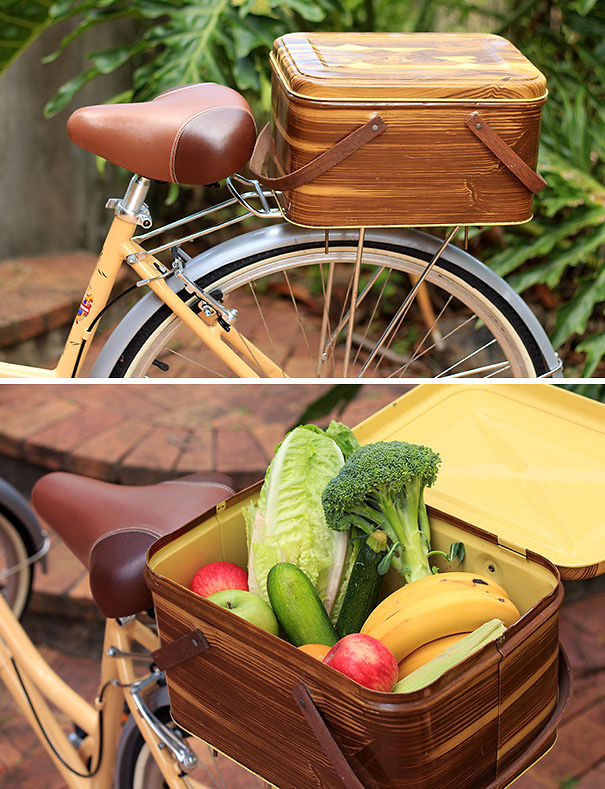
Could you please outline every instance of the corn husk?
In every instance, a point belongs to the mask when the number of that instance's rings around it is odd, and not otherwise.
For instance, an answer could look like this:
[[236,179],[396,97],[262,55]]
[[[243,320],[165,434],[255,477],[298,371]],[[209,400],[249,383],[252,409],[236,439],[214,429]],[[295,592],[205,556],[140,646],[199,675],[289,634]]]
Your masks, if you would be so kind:
[[393,688],[393,692],[402,693],[409,693],[423,688],[429,685],[449,670],[479,650],[484,646],[499,638],[507,628],[500,619],[493,619],[480,626],[425,664],[399,681]]

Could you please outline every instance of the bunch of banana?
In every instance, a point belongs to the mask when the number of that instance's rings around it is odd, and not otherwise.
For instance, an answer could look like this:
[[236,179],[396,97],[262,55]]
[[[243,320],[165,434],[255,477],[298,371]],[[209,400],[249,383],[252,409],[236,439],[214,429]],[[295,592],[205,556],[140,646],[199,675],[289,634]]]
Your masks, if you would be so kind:
[[[520,618],[520,613],[503,588],[493,581],[471,573],[453,572],[424,577],[397,590],[380,603],[364,623],[361,631],[381,640],[393,653],[399,663],[416,651],[439,639],[456,635],[465,635],[491,619],[498,618],[508,627]],[[419,657],[426,662],[439,653],[437,645],[427,648],[426,654]],[[414,666],[422,665],[414,661]]]

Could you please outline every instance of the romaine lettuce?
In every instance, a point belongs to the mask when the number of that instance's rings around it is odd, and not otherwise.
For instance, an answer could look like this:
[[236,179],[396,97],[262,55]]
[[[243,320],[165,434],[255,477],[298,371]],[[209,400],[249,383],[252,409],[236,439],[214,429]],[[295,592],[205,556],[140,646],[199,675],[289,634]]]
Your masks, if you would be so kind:
[[[326,524],[321,499],[325,486],[338,472],[344,463],[344,457],[338,443],[316,426],[311,425],[298,427],[291,431],[279,446],[269,467],[256,506],[248,508],[245,514],[249,546],[249,588],[268,601],[266,586],[267,575],[272,566],[283,561],[291,562],[299,567],[309,576],[329,613],[337,595],[348,543],[348,535],[329,529]],[[342,430],[339,425],[338,433],[341,440],[348,428]],[[351,434],[347,441],[355,441]]]

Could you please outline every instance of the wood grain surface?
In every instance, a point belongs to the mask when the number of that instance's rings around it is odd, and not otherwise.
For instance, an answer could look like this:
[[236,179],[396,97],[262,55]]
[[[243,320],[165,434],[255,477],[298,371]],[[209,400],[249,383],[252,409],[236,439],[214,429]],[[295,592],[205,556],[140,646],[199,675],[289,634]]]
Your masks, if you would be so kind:
[[352,33],[292,33],[275,40],[272,56],[273,65],[292,94],[314,100],[416,101],[420,100],[503,101],[519,100],[530,101],[545,97],[546,81],[544,76],[511,42],[497,35],[482,33]]
[[[544,749],[553,741],[555,725],[550,719],[557,702],[558,615],[563,593],[556,569],[542,557],[529,558],[548,570],[556,586],[506,631],[503,642],[494,643],[426,688],[411,694],[389,694],[370,691],[286,643],[190,592],[187,588],[147,567],[146,580],[152,592],[162,644],[168,644],[195,628],[200,628],[210,645],[204,653],[166,671],[173,717],[180,725],[282,789],[322,789],[342,786],[335,770],[293,698],[293,689],[302,681],[361,784],[369,789],[478,789],[498,785],[498,776],[521,759],[538,732],[547,732]],[[176,539],[198,527],[198,521],[155,543],[149,558]],[[464,540],[465,525],[457,519],[450,520]],[[481,535],[479,528],[468,526],[468,534]],[[485,533],[485,545],[493,545],[493,538]]]
[[275,155],[267,175],[280,177],[301,167],[378,113],[386,122],[388,130],[310,184],[282,193],[279,201],[286,218],[299,225],[329,227],[520,223],[532,217],[533,195],[465,125],[477,108],[493,129],[532,170],[536,168],[542,107],[545,100],[545,79],[520,52],[502,38],[482,35],[452,36],[445,34],[295,34],[277,40],[272,54],[273,74],[272,112]]

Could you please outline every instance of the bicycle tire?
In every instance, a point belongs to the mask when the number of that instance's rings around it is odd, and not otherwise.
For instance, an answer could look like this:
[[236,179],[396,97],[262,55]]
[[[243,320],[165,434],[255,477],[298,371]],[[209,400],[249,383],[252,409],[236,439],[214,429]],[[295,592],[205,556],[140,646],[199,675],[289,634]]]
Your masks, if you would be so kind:
[[[440,304],[444,298],[454,299],[455,309],[466,308],[471,316],[465,322],[468,333],[475,331],[478,317],[481,328],[490,327],[489,332],[503,352],[501,361],[491,363],[492,367],[499,364],[502,372],[506,373],[505,362],[509,364],[507,377],[536,377],[549,373],[549,366],[542,351],[545,336],[535,319],[529,320],[519,305],[525,307],[516,293],[500,278],[494,288],[495,275],[478,261],[465,254],[464,266],[446,251],[431,270],[426,281]],[[355,258],[356,242],[349,234],[331,241],[330,254],[326,256],[323,243],[308,240],[303,236],[281,247],[267,249],[230,261],[196,280],[196,285],[211,292],[217,289],[228,296],[235,294],[237,282],[254,289],[263,278],[296,271],[304,266],[313,266],[335,260],[335,266],[349,267]],[[166,339],[181,323],[165,305],[161,305],[140,327],[121,352],[109,375],[113,377],[144,377],[165,364],[161,359]],[[407,233],[407,243],[390,242],[368,233],[363,252],[363,267],[382,266],[400,274],[419,276],[433,254],[409,242],[410,238],[431,238],[415,231]],[[186,377],[208,377],[208,365],[201,365],[202,372],[185,373]],[[436,373],[420,374],[412,367],[408,377],[441,377]],[[181,298],[194,302],[195,298],[181,290]],[[392,377],[392,364],[386,375],[379,374],[373,377]],[[260,348],[271,357],[271,348]],[[322,272],[322,289],[325,294],[325,284]],[[294,377],[314,377],[305,373]],[[217,375],[232,375],[228,370]],[[337,372],[330,377],[345,377]],[[358,366],[352,370],[358,375]]]
[[[162,789],[166,785],[152,753],[133,720],[129,717],[121,740],[116,764],[115,789]],[[223,789],[236,783],[240,784],[244,778],[248,779],[246,785],[260,789],[267,786],[264,781],[222,755],[213,755],[212,749],[200,740],[191,739],[191,735],[179,729],[182,737],[191,741],[200,761],[200,766],[187,775],[196,789]],[[171,723],[170,708],[166,706],[155,711],[155,716],[166,725]]]
[[[25,529],[7,512],[0,508],[0,571],[16,565],[27,560],[30,554],[29,545]],[[22,567],[15,573],[7,577],[4,582],[0,582],[0,591],[18,620],[23,616],[30,598],[33,581],[34,568],[31,563]]]

